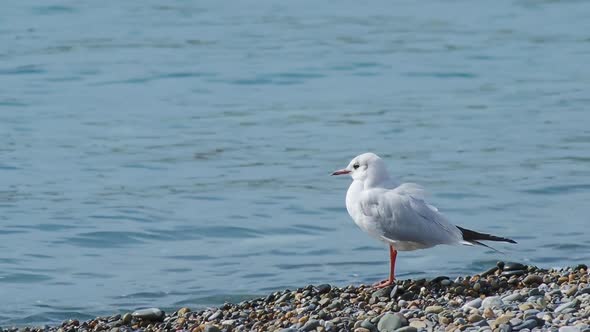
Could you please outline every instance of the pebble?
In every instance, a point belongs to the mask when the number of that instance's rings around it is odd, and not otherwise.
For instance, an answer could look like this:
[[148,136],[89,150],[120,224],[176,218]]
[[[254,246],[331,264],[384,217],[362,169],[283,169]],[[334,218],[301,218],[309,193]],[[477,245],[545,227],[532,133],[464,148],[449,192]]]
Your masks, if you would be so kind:
[[558,306],[554,311],[555,313],[559,313],[565,310],[571,308],[575,308],[573,307],[577,306],[577,300],[575,300],[573,301],[564,303]]
[[515,270],[513,271],[505,271],[500,275],[508,277],[515,276],[521,276],[525,274],[527,272],[519,270]]
[[533,319],[529,319],[521,323],[514,326],[513,325],[513,330],[518,331],[519,331],[526,328],[526,329],[530,329],[528,330],[535,328],[537,325],[537,321]]
[[560,327],[558,331],[561,332],[578,332],[582,331],[578,328],[573,326],[562,326],[564,327]]
[[482,304],[482,300],[481,298],[477,298],[477,299],[472,300],[466,303],[465,303],[463,307],[466,308],[470,307],[471,308],[476,308],[476,309],[480,308]]
[[217,319],[221,317],[222,316],[222,312],[221,310],[217,310],[215,313],[207,318],[208,321],[212,321]]
[[425,329],[427,326],[426,322],[418,320],[410,322],[409,326],[418,329]]
[[377,329],[370,321],[371,320],[366,320],[362,321],[360,326],[363,328],[365,328],[371,331],[373,331]]
[[[530,309],[525,311],[523,316],[524,318],[525,319],[537,317],[540,313],[540,311],[536,309]],[[542,315],[541,316],[542,318]]]
[[403,327],[396,330],[394,331],[397,332],[417,332],[418,330],[417,328],[409,326],[405,327]]
[[503,324],[507,324],[514,316],[509,314],[503,314],[497,318],[493,323],[494,326],[499,326]]
[[388,286],[380,289],[372,293],[371,297],[374,298],[378,298],[385,297],[389,298],[392,290],[393,288],[392,286]]
[[321,323],[317,320],[311,319],[305,323],[301,329],[304,331],[311,331],[316,329],[320,324]]
[[397,284],[392,288],[392,289],[389,296],[393,299],[398,293],[399,288]]
[[577,292],[578,288],[575,284],[565,291],[565,295],[569,297],[573,296]]
[[126,325],[130,323],[132,323],[131,322],[133,318],[132,314],[128,313],[126,313],[122,316],[121,320],[122,324]]
[[157,308],[146,308],[148,309],[144,309],[138,310],[132,313],[133,318],[149,321],[159,321],[164,319],[165,313],[161,310]]
[[191,311],[190,308],[186,307],[184,307],[180,309],[177,312],[177,314],[180,316],[182,316]]
[[385,313],[381,318],[378,323],[377,328],[379,332],[392,332],[402,327],[409,325],[409,323],[405,316],[400,313]]
[[359,328],[355,328],[354,331],[355,332],[371,332],[371,330],[366,328],[360,327]]
[[503,271],[513,271],[518,270],[518,271],[527,269],[527,266],[520,263],[514,262],[506,262],[508,263],[504,263]]
[[431,313],[438,314],[444,310],[444,307],[437,305],[433,305],[435,306],[429,306],[425,308],[425,312],[427,313]]
[[450,286],[453,282],[449,279],[445,279],[441,281],[440,280],[440,284],[443,286]]
[[331,285],[327,284],[322,284],[315,287],[315,288],[318,294],[324,294],[330,292],[331,288],[332,289]]
[[492,309],[488,307],[489,308],[485,308],[483,312],[483,316],[488,319],[491,319],[497,317]]
[[540,284],[543,283],[543,279],[541,276],[532,274],[524,278],[522,282],[526,285]]
[[501,308],[504,304],[502,299],[498,296],[488,296],[490,297],[486,297],[482,302],[482,306],[484,309],[487,308],[492,308],[490,309],[497,308]]
[[506,296],[503,298],[501,299],[505,302],[510,302],[521,301],[525,298],[519,293],[516,293]]

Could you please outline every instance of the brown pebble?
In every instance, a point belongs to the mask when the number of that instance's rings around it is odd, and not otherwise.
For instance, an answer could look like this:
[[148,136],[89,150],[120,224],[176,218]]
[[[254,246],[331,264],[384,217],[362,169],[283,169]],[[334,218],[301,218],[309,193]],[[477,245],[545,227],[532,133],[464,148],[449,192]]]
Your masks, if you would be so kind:
[[477,314],[473,314],[468,317],[468,321],[471,323],[475,323],[480,321],[484,319],[483,317]]
[[182,307],[184,308],[179,309],[177,313],[179,315],[177,316],[182,316],[186,314],[187,313],[191,312],[191,309],[187,307]]
[[491,308],[487,307],[489,308],[485,308],[483,314],[485,318],[490,319],[494,318],[496,317],[494,312]]
[[534,274],[530,274],[532,275],[528,275],[522,282],[526,285],[540,284],[543,283],[543,279],[541,276]]

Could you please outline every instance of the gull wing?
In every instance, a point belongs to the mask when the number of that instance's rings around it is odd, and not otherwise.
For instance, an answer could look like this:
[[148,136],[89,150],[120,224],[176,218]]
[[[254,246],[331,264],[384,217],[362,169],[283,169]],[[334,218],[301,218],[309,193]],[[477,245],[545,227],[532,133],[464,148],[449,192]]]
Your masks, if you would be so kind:
[[410,183],[406,183],[390,190],[379,188],[365,190],[360,196],[360,210],[366,222],[380,234],[384,239],[395,242],[402,241],[418,243],[428,247],[439,244],[454,244],[462,242],[461,231],[453,225],[433,206],[424,201],[424,190],[420,186]]

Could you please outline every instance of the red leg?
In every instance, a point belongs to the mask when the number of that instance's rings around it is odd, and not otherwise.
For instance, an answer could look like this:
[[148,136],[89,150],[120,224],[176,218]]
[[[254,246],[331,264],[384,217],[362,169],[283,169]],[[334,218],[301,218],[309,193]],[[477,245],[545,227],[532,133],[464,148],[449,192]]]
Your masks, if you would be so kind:
[[383,288],[394,284],[395,280],[395,265],[397,254],[397,252],[392,245],[389,246],[390,252],[390,270],[389,279],[385,280],[382,281],[374,285],[375,288]]

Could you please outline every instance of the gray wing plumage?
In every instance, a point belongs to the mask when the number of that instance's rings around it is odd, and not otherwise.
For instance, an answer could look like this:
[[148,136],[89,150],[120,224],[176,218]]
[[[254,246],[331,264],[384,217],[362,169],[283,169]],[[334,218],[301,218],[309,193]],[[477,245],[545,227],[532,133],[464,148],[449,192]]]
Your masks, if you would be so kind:
[[441,244],[452,244],[461,243],[463,239],[460,230],[449,222],[435,207],[427,203],[424,199],[424,190],[416,184],[406,183],[392,189],[385,189],[377,188],[364,191],[360,198],[360,209],[366,221],[372,223],[377,233],[387,240],[395,242],[410,242],[422,245],[426,247]]

